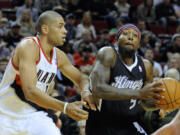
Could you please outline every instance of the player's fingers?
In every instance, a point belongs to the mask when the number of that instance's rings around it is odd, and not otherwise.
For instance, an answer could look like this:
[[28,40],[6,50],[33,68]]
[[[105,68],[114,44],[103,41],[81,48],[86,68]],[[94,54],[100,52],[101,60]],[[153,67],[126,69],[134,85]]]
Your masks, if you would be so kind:
[[154,100],[158,100],[159,102],[160,99],[164,99],[165,97],[157,93],[153,93],[152,96]]
[[88,115],[88,112],[79,108],[76,108],[75,112],[76,112],[82,115]]
[[83,105],[85,108],[90,109],[89,105],[88,104],[88,103],[85,98],[82,98],[81,101],[87,103]]
[[153,82],[152,85],[153,87],[157,87],[162,85],[164,83],[161,81],[156,81],[158,82]]
[[90,109],[96,111],[96,107],[94,102],[92,98],[93,97],[87,97],[82,100],[86,102],[86,107],[87,105],[89,110]]
[[88,104],[90,108],[91,109],[95,111],[96,111],[96,108],[95,103],[92,98],[91,99],[87,99]]
[[76,117],[80,118],[78,119],[83,119],[83,120],[88,118],[88,112],[78,108],[75,113]]
[[99,100],[95,98],[94,99],[94,100],[96,107],[99,106]]
[[78,121],[82,120],[86,120],[88,117],[88,115],[82,115],[81,113],[77,112],[72,112],[74,113],[70,116],[75,120]]
[[89,105],[88,104],[87,102],[85,105],[83,105],[85,108],[90,109]]
[[165,91],[165,88],[152,88],[152,91],[157,93]]
[[82,106],[86,105],[86,102],[82,101],[77,101],[73,103],[77,106],[84,105]]

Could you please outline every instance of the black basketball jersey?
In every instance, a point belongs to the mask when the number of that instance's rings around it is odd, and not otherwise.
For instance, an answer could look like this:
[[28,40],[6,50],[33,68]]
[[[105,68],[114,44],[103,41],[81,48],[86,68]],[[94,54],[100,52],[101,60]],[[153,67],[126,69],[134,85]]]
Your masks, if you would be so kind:
[[[139,100],[131,99],[129,100],[102,100],[101,110],[99,111],[89,111],[89,117],[87,121],[86,132],[87,135],[94,135],[98,134],[109,135],[135,135],[139,134],[136,128],[134,128],[133,122],[137,121],[139,122],[144,113],[144,110],[139,103]],[[111,67],[110,75],[110,79],[109,84],[114,87],[121,88],[127,88],[138,89],[142,88],[146,79],[146,73],[144,64],[141,57],[136,55],[135,58],[134,63],[130,66],[129,67],[121,60],[117,51],[115,49],[116,55],[116,61],[115,65],[112,69]],[[92,129],[94,131],[89,131]]]

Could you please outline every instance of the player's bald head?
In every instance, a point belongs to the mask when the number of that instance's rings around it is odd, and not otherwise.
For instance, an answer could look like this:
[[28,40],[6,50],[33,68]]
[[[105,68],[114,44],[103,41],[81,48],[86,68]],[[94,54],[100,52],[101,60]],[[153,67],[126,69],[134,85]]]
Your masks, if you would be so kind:
[[50,24],[56,19],[59,17],[62,17],[60,14],[54,11],[46,11],[42,13],[39,17],[36,24],[36,28],[37,32],[41,33],[41,26],[44,24],[48,25],[49,24]]

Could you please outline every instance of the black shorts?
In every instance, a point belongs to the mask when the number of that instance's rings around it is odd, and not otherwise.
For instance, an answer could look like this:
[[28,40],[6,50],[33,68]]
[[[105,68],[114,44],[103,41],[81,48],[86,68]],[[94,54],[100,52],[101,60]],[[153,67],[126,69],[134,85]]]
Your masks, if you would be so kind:
[[[90,121],[87,121],[86,126],[86,135],[148,135],[144,129],[137,123],[139,122],[134,122],[130,123],[115,125],[117,126],[111,125],[104,125],[103,120],[102,122],[103,124],[101,125],[99,121],[98,124],[89,122]],[[105,123],[105,120],[104,121]]]

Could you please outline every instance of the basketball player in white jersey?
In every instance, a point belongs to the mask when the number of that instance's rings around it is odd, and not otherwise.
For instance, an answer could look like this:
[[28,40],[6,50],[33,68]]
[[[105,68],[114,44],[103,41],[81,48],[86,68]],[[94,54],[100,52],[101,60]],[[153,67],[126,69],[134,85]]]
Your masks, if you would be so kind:
[[[48,88],[57,73],[57,69],[60,69],[61,72],[78,86],[81,91],[87,91],[89,87],[88,79],[83,76],[75,67],[71,65],[65,53],[55,47],[55,46],[64,44],[67,32],[64,26],[65,23],[61,15],[53,11],[46,11],[40,15],[36,25],[37,30],[38,34],[36,37],[29,37],[22,40],[18,45],[15,50],[11,59],[7,66],[3,79],[0,85],[0,135],[60,135],[60,132],[53,122],[51,118],[49,118],[45,112],[41,111],[45,108],[52,109],[58,111],[64,112],[70,117],[77,121],[84,120],[88,118],[88,112],[80,109],[78,105],[84,105],[85,102],[80,102],[68,103],[62,102],[51,97],[47,93]],[[83,94],[86,101],[89,101],[88,95],[89,94]],[[90,108],[94,106],[89,102]]]

